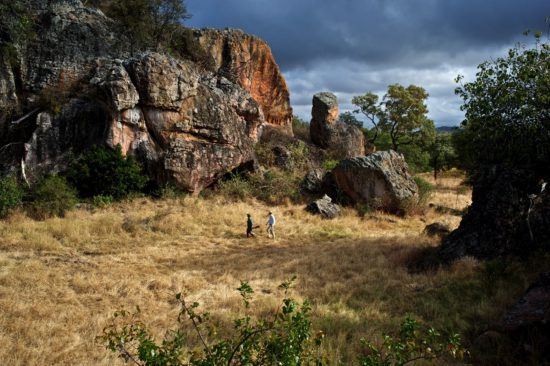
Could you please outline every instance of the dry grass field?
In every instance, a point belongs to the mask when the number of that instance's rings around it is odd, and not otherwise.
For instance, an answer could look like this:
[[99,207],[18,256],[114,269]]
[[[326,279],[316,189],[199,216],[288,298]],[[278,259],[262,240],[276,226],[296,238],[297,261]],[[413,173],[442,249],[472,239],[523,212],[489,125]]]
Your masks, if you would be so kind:
[[[499,317],[534,275],[519,264],[513,276],[504,276],[498,287],[481,264],[472,259],[464,259],[449,268],[423,274],[410,274],[405,266],[422,248],[438,245],[437,241],[421,235],[425,225],[438,220],[456,228],[461,218],[455,214],[470,203],[470,191],[458,188],[461,178],[442,178],[430,202],[432,206],[423,215],[401,218],[377,213],[361,217],[348,208],[339,219],[328,221],[305,213],[302,206],[269,207],[257,201],[231,203],[219,197],[152,200],[141,198],[96,210],[82,209],[72,211],[65,217],[38,222],[16,213],[0,224],[0,360],[2,365],[100,365],[123,364],[95,340],[115,310],[140,306],[144,319],[158,333],[174,324],[178,312],[173,297],[178,291],[199,302],[221,322],[234,318],[241,308],[237,288],[241,279],[249,281],[256,291],[253,306],[258,315],[278,305],[277,285],[294,274],[298,279],[292,294],[295,298],[312,300],[314,329],[328,334],[323,349],[332,364],[350,364],[360,348],[360,337],[375,339],[385,332],[395,331],[406,314],[443,329],[461,331],[467,340]],[[276,240],[269,240],[262,230],[257,230],[258,238],[248,239],[244,236],[246,213],[250,212],[263,229],[267,210],[273,210],[278,219]]]

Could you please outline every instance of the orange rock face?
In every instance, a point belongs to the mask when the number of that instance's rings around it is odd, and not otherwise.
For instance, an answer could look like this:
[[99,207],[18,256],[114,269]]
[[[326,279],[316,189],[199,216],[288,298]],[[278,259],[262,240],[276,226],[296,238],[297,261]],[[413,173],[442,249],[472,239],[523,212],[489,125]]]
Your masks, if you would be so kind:
[[[260,106],[267,123],[280,128],[292,135],[292,109],[290,105],[289,93],[286,82],[277,64],[267,43],[257,37],[246,34],[239,30],[224,30],[204,29],[202,30],[189,30],[185,53],[193,53],[206,68],[223,75],[232,81],[237,83],[250,93]],[[201,50],[199,55],[196,50],[198,46]]]

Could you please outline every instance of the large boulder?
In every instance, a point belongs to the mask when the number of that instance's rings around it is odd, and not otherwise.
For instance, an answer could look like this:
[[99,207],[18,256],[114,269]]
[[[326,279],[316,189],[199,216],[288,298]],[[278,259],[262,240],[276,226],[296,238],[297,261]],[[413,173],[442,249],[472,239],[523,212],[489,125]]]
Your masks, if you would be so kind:
[[365,155],[365,139],[363,133],[359,128],[350,125],[338,120],[339,114],[339,110],[337,98],[334,94],[327,92],[322,92],[314,95],[312,103],[312,119],[310,125],[310,135],[312,142],[324,149],[330,150],[335,155],[339,158],[347,158]]
[[541,191],[540,177],[534,175],[531,170],[513,169],[501,166],[496,166],[473,178],[472,204],[463,218],[458,229],[452,232],[443,242],[439,250],[439,255],[443,262],[450,262],[464,256],[470,256],[480,259],[489,259],[502,256],[514,255],[525,256],[537,250],[550,248],[550,193],[548,189]]
[[45,174],[64,170],[74,156],[93,145],[121,146],[123,154],[134,156],[143,163],[152,179],[160,184],[171,182],[190,192],[197,193],[229,172],[254,166],[254,146],[265,126],[269,124],[290,135],[292,111],[285,82],[266,43],[236,30],[189,30],[193,43],[212,58],[206,68],[202,59],[194,59],[183,42],[179,59],[158,53],[144,53],[130,56],[128,43],[115,32],[115,24],[100,11],[83,6],[79,0],[55,0],[48,2],[28,0],[40,31],[27,47],[22,47],[19,62],[10,64],[0,54],[0,170],[19,171],[31,183]]
[[338,190],[350,199],[354,203],[363,203],[375,208],[386,210],[392,212],[399,212],[409,201],[418,199],[418,187],[409,172],[408,167],[402,155],[393,150],[377,152],[364,157],[357,157],[343,160],[331,171],[331,180]]
[[313,214],[319,215],[327,219],[332,219],[337,217],[340,215],[341,209],[339,205],[332,202],[332,199],[328,195],[324,195],[323,197],[310,203],[306,208],[306,212],[307,211]]
[[304,191],[308,193],[318,193],[322,191],[323,185],[323,180],[325,175],[325,171],[319,168],[315,168],[308,171],[305,176],[301,183],[301,186]]

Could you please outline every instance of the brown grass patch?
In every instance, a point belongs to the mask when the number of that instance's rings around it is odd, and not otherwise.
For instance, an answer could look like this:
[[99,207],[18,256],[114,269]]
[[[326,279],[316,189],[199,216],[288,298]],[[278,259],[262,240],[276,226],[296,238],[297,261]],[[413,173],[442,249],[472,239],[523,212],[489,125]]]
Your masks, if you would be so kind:
[[[248,280],[256,291],[255,301],[261,314],[274,307],[277,301],[269,293],[292,274],[299,278],[292,295],[299,299],[308,298],[313,302],[314,328],[323,330],[328,336],[323,349],[333,364],[354,361],[361,337],[377,338],[381,331],[393,331],[407,313],[436,325],[473,333],[475,329],[495,318],[518,290],[498,293],[500,306],[479,300],[476,278],[480,276],[479,264],[471,260],[463,260],[450,269],[416,275],[408,273],[406,265],[419,249],[434,246],[438,243],[420,234],[426,224],[437,220],[456,228],[460,218],[428,210],[425,216],[402,218],[376,213],[363,218],[352,210],[344,210],[343,217],[330,221],[307,214],[302,207],[293,205],[269,207],[258,202],[229,202],[215,197],[206,199],[188,197],[158,201],[138,199],[94,211],[74,210],[62,219],[52,219],[36,222],[18,213],[0,224],[0,358],[5,365],[103,365],[122,364],[95,342],[113,311],[122,308],[131,309],[138,305],[154,331],[159,333],[172,325],[177,313],[173,300],[174,294],[181,291],[211,311],[214,317],[223,323],[234,317],[241,307],[236,289],[240,280]],[[261,229],[257,239],[246,239],[244,235],[246,213],[250,212],[263,229],[268,210],[272,210],[278,219],[276,240],[269,240]],[[437,187],[432,201],[461,210],[469,201],[469,192],[457,195]],[[460,293],[454,288],[465,281],[473,284]],[[449,178],[448,185],[457,184],[458,178]]]

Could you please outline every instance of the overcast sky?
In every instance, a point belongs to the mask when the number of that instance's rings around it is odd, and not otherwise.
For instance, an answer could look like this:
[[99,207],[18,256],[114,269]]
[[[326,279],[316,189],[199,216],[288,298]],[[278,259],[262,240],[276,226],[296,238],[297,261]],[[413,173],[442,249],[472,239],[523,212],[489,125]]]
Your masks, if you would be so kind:
[[341,111],[352,110],[351,97],[370,91],[383,94],[389,84],[396,83],[421,85],[430,93],[428,103],[431,118],[439,125],[458,125],[463,118],[458,97],[454,95],[456,74],[464,74],[467,80],[474,78],[476,66],[483,61],[500,56],[518,41],[530,41],[521,34],[527,29],[546,30],[544,18],[550,15],[550,0],[186,0],[193,18],[186,23],[193,27],[239,28],[264,39],[269,43],[289,85],[292,105],[296,114],[305,119],[310,120],[312,94],[321,91],[333,91],[339,98]]

